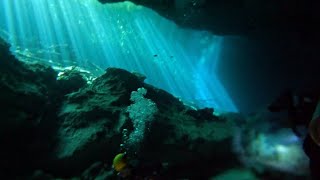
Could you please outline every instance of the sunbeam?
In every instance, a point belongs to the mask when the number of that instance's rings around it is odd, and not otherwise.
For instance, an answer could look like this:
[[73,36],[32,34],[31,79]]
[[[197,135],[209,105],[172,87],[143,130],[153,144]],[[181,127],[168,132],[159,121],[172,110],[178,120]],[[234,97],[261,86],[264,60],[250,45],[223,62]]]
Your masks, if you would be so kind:
[[178,97],[183,101],[190,103],[197,107],[212,107],[218,110],[236,112],[237,109],[215,73],[216,65],[219,60],[219,55],[223,38],[201,31],[186,30],[163,18],[151,10],[128,2],[102,5],[95,0],[2,0],[0,3],[3,10],[0,13],[0,36],[10,43],[12,52],[21,60],[47,63],[54,67],[78,66],[99,75],[108,67],[118,67],[131,71],[135,71],[146,75],[148,83],[163,89]]

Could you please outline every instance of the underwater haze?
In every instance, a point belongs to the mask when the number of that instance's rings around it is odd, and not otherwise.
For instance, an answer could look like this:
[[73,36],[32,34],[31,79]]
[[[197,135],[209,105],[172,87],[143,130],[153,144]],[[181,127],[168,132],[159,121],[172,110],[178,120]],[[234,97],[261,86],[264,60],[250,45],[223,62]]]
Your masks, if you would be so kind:
[[57,69],[70,66],[77,66],[89,71],[97,76],[102,74],[107,67],[116,67],[140,73],[146,76],[148,83],[165,90],[178,97],[188,105],[198,107],[213,107],[219,111],[237,112],[238,110],[216,73],[218,63],[224,39],[204,31],[196,31],[183,29],[160,16],[151,10],[128,2],[102,5],[97,0],[2,0],[0,4],[2,8],[0,15],[0,36],[11,44],[11,50],[19,60],[46,63]]
[[[320,164],[319,129],[320,114],[318,68],[313,62],[319,59],[312,47],[313,34],[299,26],[301,11],[296,11],[296,3],[255,1],[168,0],[2,0],[0,15],[0,105],[1,112],[0,129],[0,179],[144,179],[227,180],[290,179],[305,180],[318,175],[318,168]],[[298,18],[297,24],[290,21]],[[271,13],[269,6],[275,7]]]

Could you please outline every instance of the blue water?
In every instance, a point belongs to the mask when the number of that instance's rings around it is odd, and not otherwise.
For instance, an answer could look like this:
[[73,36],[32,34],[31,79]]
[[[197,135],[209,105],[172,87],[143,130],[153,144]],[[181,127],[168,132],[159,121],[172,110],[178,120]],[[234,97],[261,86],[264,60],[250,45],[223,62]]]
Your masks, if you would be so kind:
[[188,30],[177,27],[173,22],[168,21],[149,9],[126,2],[117,4],[103,5],[99,4],[97,0],[1,0],[0,5],[2,9],[0,13],[0,36],[10,43],[12,52],[19,58],[26,61],[38,61],[48,63],[55,67],[78,66],[100,75],[108,67],[117,67],[144,74],[147,78],[146,82],[163,89],[182,99],[186,103],[199,107],[213,107],[220,111],[229,111],[236,112],[237,109],[216,74],[216,66],[220,57],[220,52],[223,46],[223,37],[214,36],[208,32]]

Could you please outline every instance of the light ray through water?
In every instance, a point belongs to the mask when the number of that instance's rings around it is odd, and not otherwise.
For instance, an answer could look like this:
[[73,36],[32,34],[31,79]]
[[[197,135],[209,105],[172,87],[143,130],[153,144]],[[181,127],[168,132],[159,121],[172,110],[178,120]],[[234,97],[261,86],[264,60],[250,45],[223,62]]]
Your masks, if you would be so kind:
[[216,64],[219,59],[222,37],[213,36],[207,32],[202,32],[182,29],[148,9],[128,2],[108,5],[99,4],[97,0],[2,0],[0,4],[3,10],[0,14],[0,36],[6,40],[12,45],[11,50],[17,57],[31,61],[41,61],[56,66],[78,66],[98,74],[107,67],[117,67],[132,71],[139,72],[146,75],[148,83],[168,91],[183,100],[188,101],[199,107],[209,106],[224,111],[238,111],[215,73]]

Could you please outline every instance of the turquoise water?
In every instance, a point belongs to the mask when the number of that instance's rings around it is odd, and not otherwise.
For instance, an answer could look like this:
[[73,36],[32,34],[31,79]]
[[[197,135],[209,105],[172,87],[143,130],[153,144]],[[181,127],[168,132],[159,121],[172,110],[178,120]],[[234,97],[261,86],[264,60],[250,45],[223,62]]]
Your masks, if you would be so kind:
[[204,31],[197,31],[182,29],[150,10],[127,2],[125,3],[102,5],[96,0],[1,0],[0,5],[2,9],[0,16],[0,36],[6,40],[12,45],[11,50],[20,60],[46,63],[56,68],[71,66],[78,66],[97,75],[101,74],[108,67],[117,67],[144,74],[147,78],[146,82],[163,89],[182,99],[187,104],[198,107],[213,107],[220,111],[229,111],[236,112],[237,108],[232,101],[216,73],[216,68],[219,61],[221,49],[223,48],[223,38],[216,36]]

